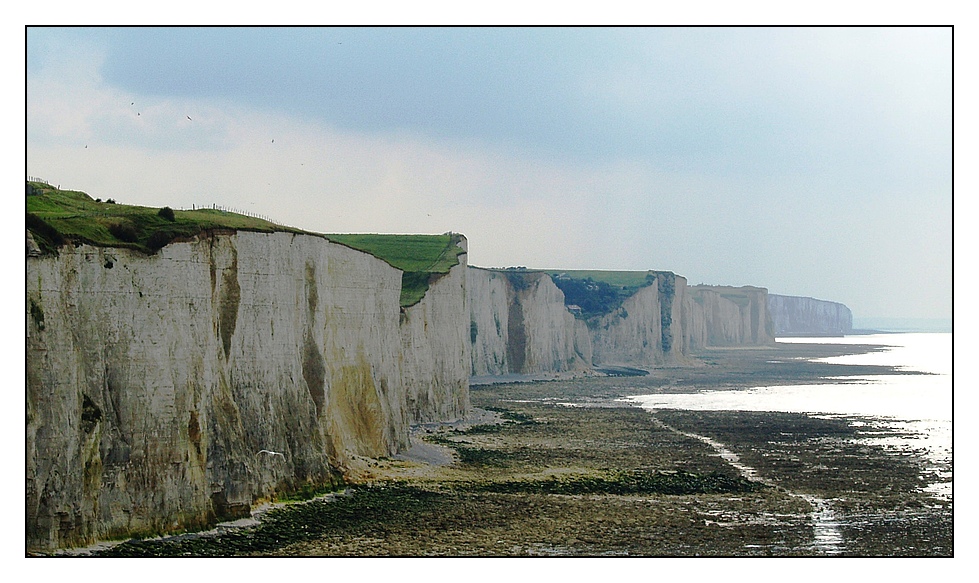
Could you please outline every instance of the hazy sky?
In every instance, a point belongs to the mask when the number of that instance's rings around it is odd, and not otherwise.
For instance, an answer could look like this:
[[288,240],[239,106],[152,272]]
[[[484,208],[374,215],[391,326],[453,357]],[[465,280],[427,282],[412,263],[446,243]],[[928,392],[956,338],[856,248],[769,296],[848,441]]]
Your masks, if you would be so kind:
[[267,215],[278,222],[318,232],[463,233],[469,238],[469,262],[478,266],[673,270],[693,284],[759,285],[774,293],[811,296],[846,303],[857,317],[952,317],[952,32],[950,28],[44,28],[27,30],[27,174],[123,203],[179,207],[216,203]]

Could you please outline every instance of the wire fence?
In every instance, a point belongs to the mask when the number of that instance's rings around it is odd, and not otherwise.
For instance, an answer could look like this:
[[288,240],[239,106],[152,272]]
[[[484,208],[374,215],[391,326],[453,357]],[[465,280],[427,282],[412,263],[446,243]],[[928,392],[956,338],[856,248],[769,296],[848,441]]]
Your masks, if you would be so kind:
[[[279,224],[270,217],[263,214],[212,203],[208,205],[200,205],[192,204],[191,207],[184,207],[177,210],[215,210],[228,213],[233,213],[259,219],[272,223]],[[51,187],[51,183],[45,179],[40,177],[27,175],[27,181],[41,183]]]
[[215,202],[209,205],[193,205],[189,208],[185,207],[179,210],[216,210],[218,211],[243,215],[259,219],[278,224],[271,217],[262,214],[216,204]]

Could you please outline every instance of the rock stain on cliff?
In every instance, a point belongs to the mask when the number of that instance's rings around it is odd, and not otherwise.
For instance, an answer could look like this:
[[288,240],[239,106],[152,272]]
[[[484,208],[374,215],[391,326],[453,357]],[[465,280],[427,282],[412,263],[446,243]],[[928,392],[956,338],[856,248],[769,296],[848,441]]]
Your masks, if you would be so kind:
[[316,317],[318,305],[318,296],[315,267],[313,263],[307,262],[305,266],[304,287],[306,302],[306,312],[302,359],[302,375],[311,398],[315,406],[317,417],[322,416],[326,403],[326,370],[323,356],[314,338],[313,329],[316,324]]
[[372,456],[384,456],[390,454],[385,438],[383,408],[374,381],[370,365],[363,356],[359,354],[356,364],[341,366],[329,388],[329,409],[331,413],[331,423],[336,426],[331,435],[341,436],[340,447],[352,448],[353,443],[343,443],[347,441],[358,443]]
[[673,343],[672,311],[675,294],[675,284],[676,278],[675,274],[670,273],[666,274],[660,274],[657,278],[660,301],[661,343],[661,348],[664,353],[670,353]]
[[526,360],[526,350],[527,338],[526,329],[524,325],[523,307],[518,295],[511,303],[507,316],[508,341],[506,347],[507,360],[510,371],[517,373],[523,373]]
[[241,296],[241,291],[238,279],[238,261],[237,250],[234,245],[230,245],[231,257],[231,264],[221,270],[221,294],[218,304],[219,308],[218,333],[221,339],[226,360],[230,357],[232,339],[237,323],[238,313]]

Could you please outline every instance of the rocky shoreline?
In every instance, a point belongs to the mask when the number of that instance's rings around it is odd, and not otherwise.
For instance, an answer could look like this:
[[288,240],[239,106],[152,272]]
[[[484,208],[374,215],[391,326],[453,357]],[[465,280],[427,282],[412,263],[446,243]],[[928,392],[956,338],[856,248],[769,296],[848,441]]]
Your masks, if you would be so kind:
[[[953,555],[953,502],[931,496],[922,487],[928,466],[915,452],[898,452],[859,440],[867,431],[884,432],[869,419],[827,418],[788,413],[664,411],[650,413],[623,401],[621,397],[654,392],[683,392],[706,387],[723,389],[772,382],[787,384],[871,374],[901,374],[898,370],[813,363],[800,358],[866,351],[873,347],[795,344],[763,349],[715,350],[702,353],[702,366],[655,370],[643,377],[598,377],[474,386],[471,395],[477,415],[459,422],[415,427],[410,451],[392,458],[359,460],[349,475],[350,487],[342,494],[268,510],[257,525],[202,536],[128,542],[90,552],[95,556],[802,556],[920,557]],[[718,454],[718,443],[737,459]]]

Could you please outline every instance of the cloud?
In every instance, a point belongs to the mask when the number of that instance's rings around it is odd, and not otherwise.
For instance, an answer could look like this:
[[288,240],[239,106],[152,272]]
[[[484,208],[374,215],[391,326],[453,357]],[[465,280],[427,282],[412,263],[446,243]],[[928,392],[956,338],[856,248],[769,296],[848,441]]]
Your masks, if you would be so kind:
[[45,29],[28,35],[28,172],[120,202],[176,207],[213,202],[271,216],[276,221],[319,232],[462,232],[470,238],[470,260],[478,265],[673,270],[696,282],[763,285],[779,293],[798,293],[846,302],[857,312],[880,304],[874,290],[900,285],[902,269],[929,273],[935,288],[911,290],[899,300],[906,310],[951,311],[951,172],[950,35],[947,30],[783,29],[419,29],[149,29]]
[[951,112],[951,33],[949,29],[665,28],[588,29],[460,28],[154,28],[51,31],[104,47],[101,70],[108,85],[149,98],[202,99],[297,116],[345,131],[378,134],[403,132],[434,140],[477,141],[490,148],[515,147],[543,157],[581,161],[638,159],[662,169],[719,175],[819,173],[828,179],[844,170],[849,180],[890,181],[892,169],[908,168],[912,159],[933,177],[950,152]]

